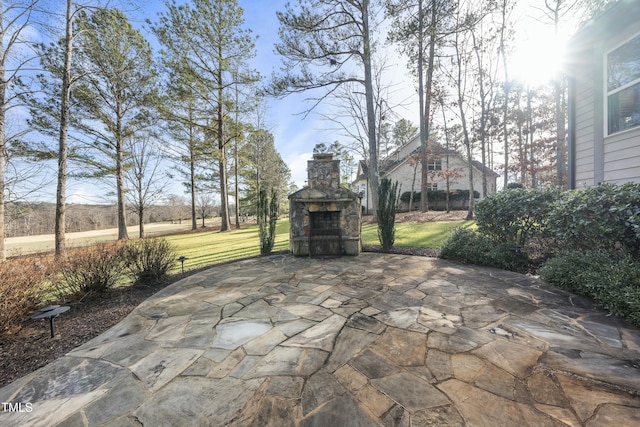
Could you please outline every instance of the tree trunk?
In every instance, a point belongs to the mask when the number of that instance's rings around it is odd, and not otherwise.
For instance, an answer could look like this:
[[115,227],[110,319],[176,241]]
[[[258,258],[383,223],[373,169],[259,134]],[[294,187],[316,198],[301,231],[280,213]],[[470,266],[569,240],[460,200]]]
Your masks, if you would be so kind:
[[117,143],[116,179],[117,181],[117,205],[118,227],[118,240],[129,239],[128,234],[126,220],[126,206],[124,190],[124,161],[123,144],[120,139]]
[[117,105],[117,119],[115,136],[116,140],[116,174],[117,196],[118,237],[118,240],[128,239],[128,234],[126,220],[126,205],[124,183],[124,142],[122,134],[122,116],[120,113],[121,105]]
[[[2,59],[0,59],[0,261],[6,261],[5,240],[5,188],[6,184],[5,180],[6,160],[7,152],[5,131],[6,111],[6,99],[7,83],[5,80],[5,62],[4,57],[6,53],[3,37],[0,37],[0,52],[2,55]],[[0,35],[4,35],[5,31],[4,24],[4,16],[0,16]],[[3,2],[0,0],[0,11],[3,11]]]
[[235,228],[240,230],[239,203],[239,186],[238,181],[239,175],[238,164],[239,160],[238,151],[238,130],[239,122],[238,118],[239,114],[238,107],[239,109],[239,102],[238,79],[237,73],[234,74],[235,86],[235,118],[234,141],[234,191],[235,213]]
[[555,109],[556,131],[556,144],[557,166],[557,184],[561,189],[564,188],[564,180],[565,170],[564,166],[565,162],[564,156],[565,126],[564,96],[563,98],[564,88],[559,77],[558,77],[554,84]]
[[369,5],[369,0],[364,0],[362,4],[363,38],[363,57],[365,80],[365,89],[367,116],[369,147],[369,176],[374,218],[376,217],[376,210],[378,206],[378,189],[379,185],[378,162],[378,150],[376,136],[375,112],[373,94],[373,84],[370,36],[369,19],[368,9]]
[[196,164],[195,149],[196,151],[195,142],[192,106],[190,104],[189,109],[189,151],[190,185],[191,207],[191,222],[192,230],[197,230],[196,195],[195,189],[196,177],[195,170]]
[[[432,96],[433,73],[435,53],[436,33],[437,11],[437,0],[431,0],[431,13],[429,29],[429,50],[426,81],[426,86],[424,92],[424,115],[421,119],[424,123],[424,139],[422,160],[421,201],[421,209],[424,213],[429,210],[428,195],[428,148],[427,150],[430,128],[430,115]],[[422,32],[419,37],[422,38]]]
[[508,181],[509,150],[508,137],[507,133],[508,131],[507,121],[508,117],[508,101],[510,89],[508,70],[508,62],[506,54],[506,44],[505,37],[507,14],[507,4],[508,0],[503,0],[502,7],[502,22],[500,38],[500,49],[502,54],[504,75],[504,91],[503,114],[503,123],[502,123],[504,150],[504,170],[503,189],[507,189]]
[[[144,207],[142,203],[139,206],[138,210],[139,224],[139,238],[142,239],[145,237],[144,234]],[[139,199],[140,201],[143,199]]]
[[218,87],[217,114],[217,134],[219,154],[220,195],[221,199],[221,226],[220,231],[225,232],[231,229],[229,214],[228,201],[227,174],[225,144],[224,140],[223,113],[223,94],[222,53],[222,46],[219,46],[218,59],[217,81]]
[[60,129],[59,136],[58,169],[56,197],[55,228],[54,226],[55,244],[55,253],[57,257],[61,256],[64,252],[66,244],[66,189],[67,169],[68,147],[67,143],[68,139],[68,130],[70,118],[70,108],[69,104],[71,80],[72,38],[72,0],[67,0],[66,13],[65,46],[65,54],[61,93]]

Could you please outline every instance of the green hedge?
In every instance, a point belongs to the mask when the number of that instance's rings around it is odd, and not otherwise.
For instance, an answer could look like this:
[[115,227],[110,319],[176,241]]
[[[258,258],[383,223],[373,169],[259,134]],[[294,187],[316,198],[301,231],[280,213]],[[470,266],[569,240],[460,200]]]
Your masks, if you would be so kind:
[[515,188],[496,193],[487,197],[476,204],[475,209],[476,222],[480,233],[496,242],[514,245],[523,246],[533,237],[542,236],[546,226],[546,219],[549,215],[552,205],[558,198],[560,194],[557,189],[533,189]]
[[511,245],[505,244],[496,245],[492,240],[477,232],[463,227],[459,227],[454,229],[445,241],[441,249],[440,254],[442,258],[454,260],[469,264],[489,266],[512,271],[523,272],[528,272],[531,264],[531,261],[526,253]]
[[574,292],[594,298],[613,313],[624,316],[631,322],[640,325],[640,184],[631,183],[617,186],[609,184],[561,193],[555,189],[536,189],[514,188],[489,196],[476,205],[477,232],[455,230],[440,249],[443,257],[469,263],[491,266],[516,271],[536,271],[549,282]]
[[[450,201],[463,201],[469,199],[469,190],[451,190],[449,193],[449,197]],[[433,191],[427,191],[428,201],[442,201],[446,200],[446,190],[435,190]],[[401,194],[400,199],[403,203],[409,203],[411,191],[408,191]],[[421,201],[421,191],[414,191],[414,195],[413,199],[414,203]],[[481,194],[477,191],[474,191],[474,198],[479,198]]]
[[640,184],[629,183],[620,186],[605,184],[590,188],[565,192],[557,200],[553,205],[546,222],[547,231],[557,242],[559,250],[588,250],[600,248],[608,250],[622,249],[636,256],[640,256]]
[[640,263],[630,255],[620,252],[613,252],[600,249],[584,251],[572,251],[548,260],[538,271],[541,277],[551,283],[575,293],[593,298],[614,314],[623,316],[631,323],[640,326]]

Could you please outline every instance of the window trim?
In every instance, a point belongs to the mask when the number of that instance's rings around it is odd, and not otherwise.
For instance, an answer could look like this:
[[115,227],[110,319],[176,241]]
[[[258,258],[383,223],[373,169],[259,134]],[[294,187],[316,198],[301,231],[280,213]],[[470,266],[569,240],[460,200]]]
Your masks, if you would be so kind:
[[[434,159],[427,163],[427,170],[430,171],[441,171],[442,169],[442,159]],[[440,166],[439,168],[437,167]]]
[[634,80],[612,90],[609,90],[608,85],[608,58],[611,53],[637,37],[640,37],[640,32],[636,32],[611,48],[604,52],[602,66],[603,64],[603,77],[602,81],[603,91],[603,98],[604,124],[603,128],[604,132],[604,138],[616,136],[631,131],[636,131],[640,129],[640,124],[626,129],[615,131],[610,131],[609,102],[609,97],[627,89],[640,84],[640,76]]

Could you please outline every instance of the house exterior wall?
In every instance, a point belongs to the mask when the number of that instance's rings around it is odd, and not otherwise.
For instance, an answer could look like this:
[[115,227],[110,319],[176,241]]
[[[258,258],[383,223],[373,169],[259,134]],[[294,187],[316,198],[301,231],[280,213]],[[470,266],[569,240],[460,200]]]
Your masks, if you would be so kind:
[[633,6],[631,1],[622,0],[618,6],[583,30],[574,39],[574,51],[571,55],[570,67],[569,71],[572,78],[573,93],[569,93],[575,106],[574,117],[570,118],[570,135],[574,134],[575,141],[569,141],[573,146],[573,162],[570,172],[573,176],[573,187],[578,188],[605,183],[620,184],[626,182],[640,182],[640,126],[608,135],[607,120],[606,58],[608,53],[640,33],[640,28],[637,24],[639,15],[637,5]]
[[[411,190],[414,173],[414,167],[407,162],[403,162],[395,168],[391,170],[384,176],[398,182],[398,187],[400,194]],[[450,180],[450,190],[467,190],[469,186],[468,169],[467,163],[459,156],[451,155],[449,158],[449,168],[457,170],[460,176]],[[354,191],[362,192],[363,188],[367,187],[366,192],[362,193],[362,206],[365,206],[369,212],[372,208],[372,202],[369,196],[370,189],[365,179],[354,181]],[[436,173],[432,173],[429,182],[437,185],[437,190],[446,190],[446,178],[440,176]],[[482,172],[478,169],[474,167],[473,171],[474,177],[474,190],[482,193]],[[415,181],[413,191],[420,191],[421,179],[421,166],[419,162],[415,168]],[[496,190],[496,176],[489,176],[487,194],[493,194]],[[446,162],[443,157],[442,162],[443,169],[446,168]]]

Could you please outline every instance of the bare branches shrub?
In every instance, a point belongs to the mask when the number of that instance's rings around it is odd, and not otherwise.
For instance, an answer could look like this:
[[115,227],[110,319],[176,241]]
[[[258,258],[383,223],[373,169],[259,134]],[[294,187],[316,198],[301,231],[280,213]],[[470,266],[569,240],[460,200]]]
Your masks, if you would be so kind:
[[116,243],[105,243],[76,250],[68,253],[61,262],[59,280],[56,285],[58,289],[59,297],[65,294],[82,295],[91,292],[101,292],[116,285],[124,277],[126,270],[125,259],[123,255],[123,245]]
[[15,328],[19,328],[19,324],[28,317],[31,312],[35,310],[40,302],[46,290],[47,281],[54,268],[53,257],[31,257],[10,259],[0,263],[0,333],[12,332]]
[[176,255],[175,248],[166,239],[143,239],[134,242],[130,242],[123,247],[123,254],[127,272],[131,277],[135,284],[156,284],[161,282],[176,263]]

